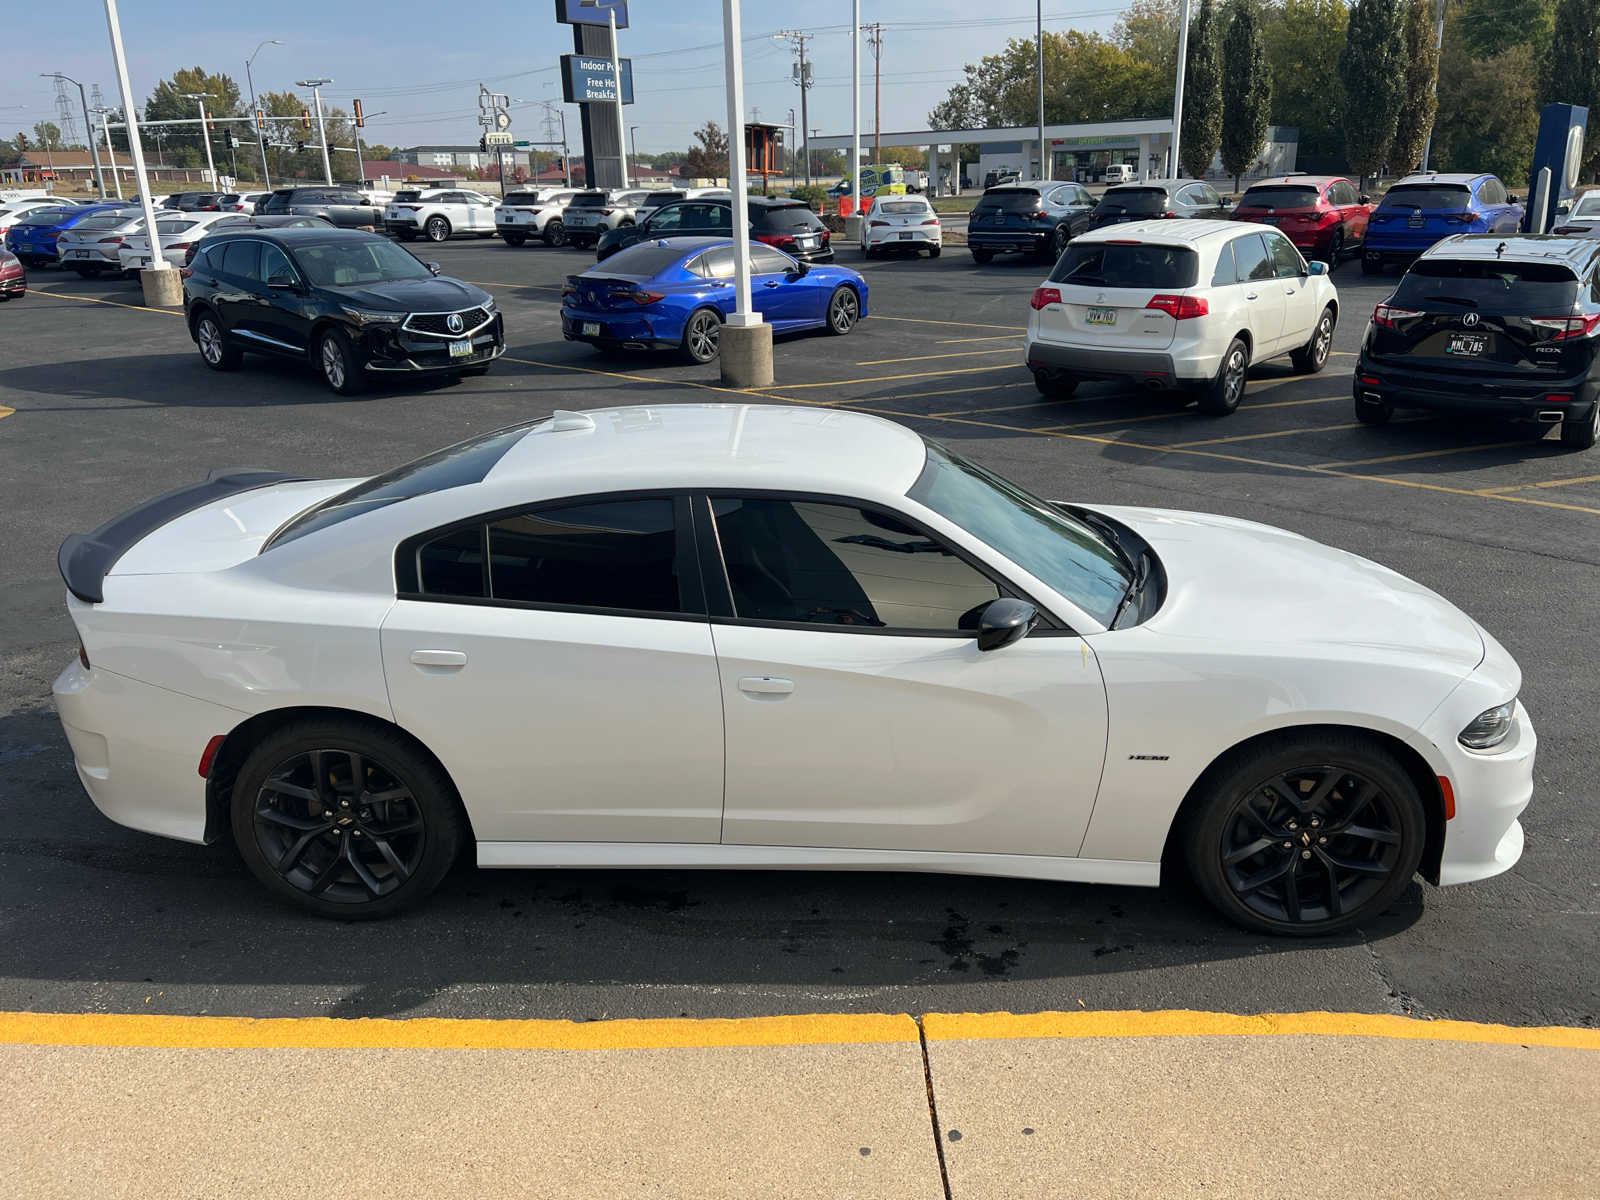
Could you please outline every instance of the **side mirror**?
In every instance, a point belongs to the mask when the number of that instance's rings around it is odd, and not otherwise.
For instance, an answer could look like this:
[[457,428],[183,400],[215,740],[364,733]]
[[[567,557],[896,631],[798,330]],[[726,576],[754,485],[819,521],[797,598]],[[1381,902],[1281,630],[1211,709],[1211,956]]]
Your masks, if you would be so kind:
[[1326,275],[1329,269],[1327,263],[1320,261],[1312,261],[1306,264],[1306,274],[1309,276],[1319,276]]
[[428,262],[424,264],[431,274],[437,276],[441,274],[442,266],[437,262]]
[[270,277],[267,281],[267,287],[273,291],[286,291],[293,292],[299,290],[295,280],[292,276],[279,274]]
[[1516,194],[1508,194],[1507,202],[1514,205],[1522,202]]
[[1232,201],[1226,197],[1220,197],[1220,207],[1224,209],[1231,208],[1233,205]]
[[800,278],[809,273],[810,265],[803,261],[798,261],[785,273],[792,278]]
[[1027,636],[1037,624],[1038,612],[1030,602],[1012,598],[1002,597],[990,603],[981,613],[977,641],[978,650],[985,652],[1007,647]]
[[362,197],[359,202],[361,206],[370,207],[373,205],[373,201],[367,197]]
[[1364,192],[1359,195],[1359,203],[1364,204],[1368,204],[1372,203],[1372,199],[1370,195]]

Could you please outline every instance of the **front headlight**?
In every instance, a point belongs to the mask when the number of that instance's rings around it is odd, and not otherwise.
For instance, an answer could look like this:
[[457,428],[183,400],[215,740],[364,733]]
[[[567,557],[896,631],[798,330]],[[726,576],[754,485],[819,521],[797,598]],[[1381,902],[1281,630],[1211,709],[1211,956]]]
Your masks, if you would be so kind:
[[400,313],[371,311],[341,305],[341,310],[360,326],[398,324],[403,320],[406,314]]
[[1458,735],[1458,741],[1465,747],[1477,750],[1493,748],[1503,742],[1511,730],[1514,719],[1516,699],[1485,711],[1471,721]]
[[491,315],[497,312],[497,304],[493,297],[491,297],[481,305],[485,312]]

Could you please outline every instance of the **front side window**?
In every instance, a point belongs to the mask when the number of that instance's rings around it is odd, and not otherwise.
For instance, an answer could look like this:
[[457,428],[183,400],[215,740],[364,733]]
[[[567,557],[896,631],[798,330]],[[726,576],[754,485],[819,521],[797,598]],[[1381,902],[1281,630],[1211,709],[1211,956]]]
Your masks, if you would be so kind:
[[1236,265],[1236,277],[1239,282],[1269,279],[1276,275],[1276,266],[1260,235],[1251,234],[1236,239],[1231,243]]
[[1272,253],[1276,273],[1279,278],[1297,278],[1306,274],[1305,264],[1299,253],[1288,239],[1280,234],[1274,233],[1266,235]]
[[763,244],[753,242],[750,246],[750,268],[753,275],[786,273],[795,267],[795,261],[779,251]]
[[287,256],[279,247],[265,243],[262,247],[261,278],[269,282],[276,278],[287,278],[291,280],[295,279],[295,274]]
[[228,241],[222,249],[222,255],[220,269],[222,273],[244,282],[257,282],[261,277],[259,271],[259,244],[249,240]]
[[999,596],[997,585],[946,547],[897,518],[878,512],[830,502],[766,498],[719,498],[712,501],[718,537],[738,619],[957,635],[977,629],[982,609]]
[[652,214],[648,221],[647,226],[649,230],[660,232],[676,231],[683,226],[684,206],[675,204],[662,207]]

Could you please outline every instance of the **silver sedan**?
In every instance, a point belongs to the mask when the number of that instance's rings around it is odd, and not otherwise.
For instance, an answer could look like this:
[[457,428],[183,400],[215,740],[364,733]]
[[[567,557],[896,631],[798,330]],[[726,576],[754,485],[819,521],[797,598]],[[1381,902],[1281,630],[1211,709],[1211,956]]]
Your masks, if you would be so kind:
[[1569,211],[1557,217],[1558,224],[1551,231],[1559,235],[1590,238],[1600,238],[1600,189],[1590,189],[1580,194],[1573,202]]

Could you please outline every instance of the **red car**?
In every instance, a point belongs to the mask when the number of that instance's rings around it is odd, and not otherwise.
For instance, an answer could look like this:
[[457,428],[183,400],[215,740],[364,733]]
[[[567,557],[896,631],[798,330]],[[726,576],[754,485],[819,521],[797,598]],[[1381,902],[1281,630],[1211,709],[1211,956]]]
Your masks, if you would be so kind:
[[27,287],[25,272],[22,264],[16,256],[0,246],[0,299],[25,296]]
[[1319,258],[1334,266],[1346,255],[1359,253],[1364,243],[1369,219],[1374,206],[1349,178],[1332,176],[1292,175],[1264,179],[1248,187],[1234,211],[1234,219],[1277,226],[1308,258]]

